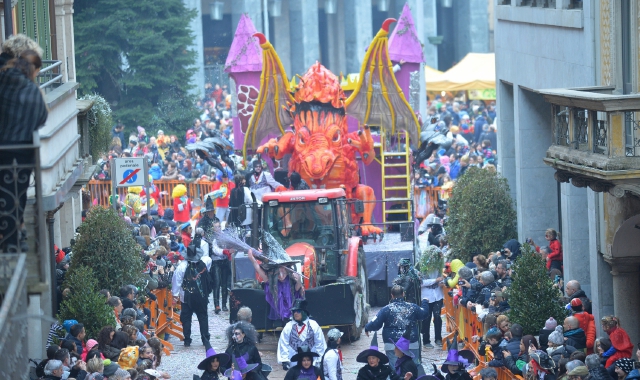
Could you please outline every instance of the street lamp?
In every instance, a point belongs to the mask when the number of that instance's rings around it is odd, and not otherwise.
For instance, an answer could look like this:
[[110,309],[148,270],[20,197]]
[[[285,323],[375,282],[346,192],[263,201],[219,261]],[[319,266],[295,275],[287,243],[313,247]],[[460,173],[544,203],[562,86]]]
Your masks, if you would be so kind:
[[325,0],[324,5],[325,13],[328,14],[334,14],[336,13],[337,5],[337,0]]
[[387,12],[389,7],[389,0],[378,0],[378,11],[383,12]]
[[225,4],[223,0],[218,0],[210,2],[210,15],[212,20],[223,20],[224,8]]
[[282,0],[269,0],[268,3],[268,10],[272,17],[281,17]]

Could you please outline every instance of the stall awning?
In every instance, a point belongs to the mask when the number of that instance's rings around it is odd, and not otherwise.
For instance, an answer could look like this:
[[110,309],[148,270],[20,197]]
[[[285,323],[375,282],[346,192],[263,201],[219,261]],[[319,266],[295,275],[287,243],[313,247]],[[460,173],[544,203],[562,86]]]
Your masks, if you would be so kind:
[[427,91],[445,91],[452,92],[472,90],[476,90],[495,89],[495,53],[469,53],[460,62],[444,73],[431,77],[427,75],[426,81]]

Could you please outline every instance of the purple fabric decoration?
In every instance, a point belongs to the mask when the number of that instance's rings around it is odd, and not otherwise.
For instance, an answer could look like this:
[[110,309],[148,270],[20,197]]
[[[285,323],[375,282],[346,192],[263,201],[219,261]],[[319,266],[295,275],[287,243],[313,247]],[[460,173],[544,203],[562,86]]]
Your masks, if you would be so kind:
[[392,61],[397,62],[404,60],[413,63],[420,63],[424,61],[422,46],[416,30],[409,5],[405,4],[401,15],[394,29],[389,38],[388,43],[389,56]]
[[404,362],[408,360],[412,360],[411,358],[405,355],[405,356],[402,357],[396,360],[395,364],[395,368],[394,368],[397,375],[401,375],[401,366]]
[[[264,283],[263,286],[265,293],[265,299],[270,306],[270,310],[268,316],[269,320],[285,320],[291,318],[291,313],[290,308],[293,306],[294,300],[291,295],[291,284],[289,280],[285,281],[278,281],[278,290],[277,292],[278,296],[277,305],[273,297],[268,283]],[[301,291],[295,291],[294,294],[295,299],[303,299]]]

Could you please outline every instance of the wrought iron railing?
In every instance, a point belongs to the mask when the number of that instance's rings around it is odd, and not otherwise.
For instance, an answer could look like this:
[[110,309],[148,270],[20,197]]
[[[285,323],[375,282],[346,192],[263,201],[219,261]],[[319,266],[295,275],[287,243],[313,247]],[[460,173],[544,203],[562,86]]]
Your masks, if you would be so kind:
[[640,156],[640,120],[639,120],[636,112],[625,112],[625,154],[629,157]]
[[27,301],[27,281],[26,254],[2,254],[0,258],[0,379],[26,379],[29,372],[28,349]]
[[569,119],[570,113],[568,107],[554,106],[554,121],[555,129],[554,133],[555,137],[555,144],[558,145],[568,146],[570,141],[569,138]]
[[603,112],[596,112],[596,118],[593,119],[593,130],[592,134],[593,138],[593,152],[601,154],[608,154],[607,132],[608,128],[607,118],[607,114]]
[[38,75],[36,80],[41,89],[46,93],[56,88],[63,83],[63,77],[61,69],[62,65],[62,61],[44,60],[43,62],[43,66]]
[[582,109],[578,110],[576,109],[573,113],[574,119],[573,126],[574,130],[573,135],[573,144],[575,149],[584,150],[589,142],[589,117],[590,113],[589,110]]

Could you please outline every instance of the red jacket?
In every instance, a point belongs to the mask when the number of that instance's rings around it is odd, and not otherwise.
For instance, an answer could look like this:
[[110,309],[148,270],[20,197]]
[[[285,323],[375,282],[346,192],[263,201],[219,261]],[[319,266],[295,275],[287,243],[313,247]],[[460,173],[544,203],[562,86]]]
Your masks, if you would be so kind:
[[[558,261],[563,262],[563,252],[561,243],[556,239],[549,242],[549,247],[551,251],[547,254],[548,261],[547,259],[546,266],[547,270],[549,270],[551,266],[551,261]],[[540,247],[536,245],[536,251],[538,252],[540,251]]]
[[184,231],[182,233],[181,231],[182,242],[186,248],[187,247],[188,247],[192,239],[190,234]]
[[[173,198],[174,221],[177,223],[184,223],[190,221],[191,215],[191,202],[189,198],[184,204],[178,196],[177,198]],[[182,206],[182,210],[180,210],[180,206]]]
[[593,353],[593,349],[595,341],[596,335],[596,329],[593,315],[586,312],[580,312],[573,315],[575,317],[579,320],[580,328],[585,332],[586,336],[586,344],[588,354]]
[[215,191],[221,189],[226,184],[227,188],[226,196],[221,198],[216,198],[215,201],[215,207],[218,208],[218,207],[223,208],[228,208],[229,206],[230,196],[231,190],[235,189],[235,185],[233,182],[229,182],[225,184],[221,181],[217,181],[212,185],[212,190]]
[[631,358],[632,354],[633,346],[627,333],[622,328],[618,327],[608,333],[613,346],[616,351],[613,355],[608,358],[605,367],[607,368],[614,364],[618,359],[625,358]]

